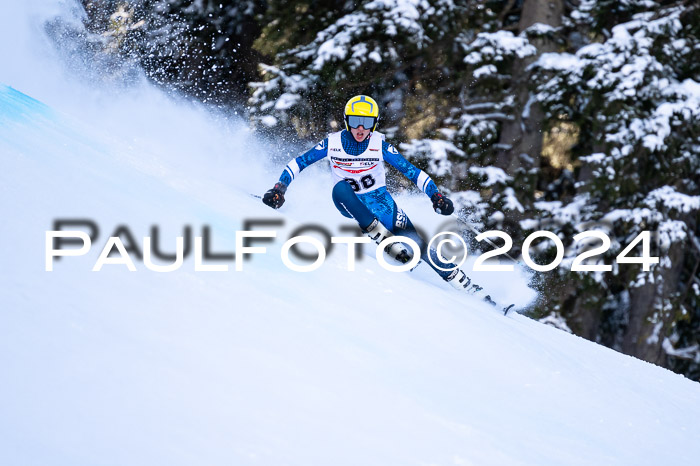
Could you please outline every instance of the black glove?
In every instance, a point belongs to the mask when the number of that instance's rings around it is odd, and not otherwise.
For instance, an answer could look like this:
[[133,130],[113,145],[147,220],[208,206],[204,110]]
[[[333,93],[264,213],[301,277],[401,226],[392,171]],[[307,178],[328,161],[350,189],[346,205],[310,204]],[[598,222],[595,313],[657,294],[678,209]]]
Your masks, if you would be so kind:
[[451,215],[454,211],[454,206],[452,201],[448,198],[439,193],[432,194],[431,201],[432,201],[434,210],[438,213],[444,215]]
[[283,205],[285,201],[284,194],[288,186],[283,183],[279,182],[274,185],[275,186],[264,194],[262,199],[263,203],[274,209],[279,209]]

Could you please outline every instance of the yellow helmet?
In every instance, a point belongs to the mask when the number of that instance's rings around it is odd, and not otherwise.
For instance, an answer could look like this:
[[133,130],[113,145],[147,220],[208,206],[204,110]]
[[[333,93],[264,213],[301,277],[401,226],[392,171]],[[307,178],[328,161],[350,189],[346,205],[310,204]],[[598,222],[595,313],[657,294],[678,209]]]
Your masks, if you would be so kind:
[[371,131],[375,131],[377,125],[379,114],[379,110],[377,102],[369,96],[363,95],[359,95],[350,99],[346,104],[344,113],[346,128],[348,131],[352,128],[356,128],[361,126]]

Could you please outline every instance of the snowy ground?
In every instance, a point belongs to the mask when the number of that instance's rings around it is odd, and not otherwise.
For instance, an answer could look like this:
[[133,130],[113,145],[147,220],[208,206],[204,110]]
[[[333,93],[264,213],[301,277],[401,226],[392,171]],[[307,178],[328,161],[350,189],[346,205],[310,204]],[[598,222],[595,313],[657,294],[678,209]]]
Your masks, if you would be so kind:
[[[675,374],[520,316],[503,317],[485,304],[453,291],[422,266],[413,274],[391,274],[365,256],[354,273],[346,271],[343,251],[339,248],[317,272],[293,273],[280,262],[280,239],[236,273],[233,260],[227,272],[195,272],[191,255],[176,273],[153,273],[137,260],[135,273],[119,265],[106,265],[101,272],[90,272],[108,235],[125,224],[139,242],[154,224],[160,227],[162,250],[174,251],[174,239],[189,224],[197,237],[205,225],[212,227],[214,253],[235,250],[234,235],[246,219],[284,219],[283,240],[296,225],[318,222],[336,233],[346,224],[328,200],[330,181],[321,166],[307,170],[289,190],[285,207],[276,213],[247,194],[268,189],[280,172],[266,163],[270,147],[256,140],[239,121],[209,115],[195,105],[170,100],[145,84],[119,90],[83,82],[66,72],[35,25],[52,12],[46,4],[17,2],[0,21],[0,137],[0,409],[0,465],[150,465],[154,464],[393,465],[696,464],[700,459],[700,385]],[[93,219],[101,231],[88,256],[57,260],[53,273],[44,271],[44,234],[58,218]],[[493,290],[507,284],[510,299],[525,305],[533,296],[521,275],[483,274],[477,278]],[[433,232],[443,224],[424,197],[405,197],[400,200],[416,223]]]

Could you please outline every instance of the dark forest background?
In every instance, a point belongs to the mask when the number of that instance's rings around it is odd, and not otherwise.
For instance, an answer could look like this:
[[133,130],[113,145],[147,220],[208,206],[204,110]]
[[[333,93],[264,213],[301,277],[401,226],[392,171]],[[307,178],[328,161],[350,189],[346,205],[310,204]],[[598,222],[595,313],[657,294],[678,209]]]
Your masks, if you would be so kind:
[[[514,238],[513,257],[531,232],[542,229],[557,233],[566,247],[563,265],[536,277],[542,296],[528,315],[604,345],[700,380],[700,7],[697,2],[637,0],[381,0],[367,1],[83,0],[85,29],[78,32],[66,25],[52,24],[53,34],[81,34],[87,47],[116,80],[145,75],[168,91],[244,115],[260,135],[306,147],[342,125],[342,105],[354,94],[370,94],[382,105],[380,128],[410,161],[428,172],[465,212],[477,228],[504,230]],[[595,228],[611,237],[611,245],[598,261],[613,265],[610,272],[570,272],[570,264],[582,250],[574,235]],[[646,271],[641,263],[616,264],[616,257],[643,231],[651,231],[648,254],[661,259]],[[551,241],[540,241],[531,248],[538,263],[550,263],[556,253]],[[627,256],[642,256],[644,240]]]

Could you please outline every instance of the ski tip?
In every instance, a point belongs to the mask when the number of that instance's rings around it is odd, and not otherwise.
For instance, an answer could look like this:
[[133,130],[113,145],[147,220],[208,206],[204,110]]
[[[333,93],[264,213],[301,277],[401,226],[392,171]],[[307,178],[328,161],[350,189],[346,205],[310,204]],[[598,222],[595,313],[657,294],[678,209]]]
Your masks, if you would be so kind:
[[514,304],[511,304],[505,308],[504,309],[504,317],[508,313],[510,309],[514,307]]
[[262,196],[260,195],[255,194],[251,193],[249,193],[250,196],[257,199],[262,199]]

